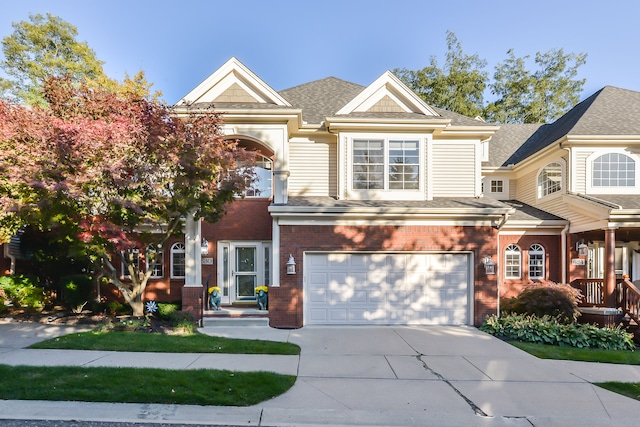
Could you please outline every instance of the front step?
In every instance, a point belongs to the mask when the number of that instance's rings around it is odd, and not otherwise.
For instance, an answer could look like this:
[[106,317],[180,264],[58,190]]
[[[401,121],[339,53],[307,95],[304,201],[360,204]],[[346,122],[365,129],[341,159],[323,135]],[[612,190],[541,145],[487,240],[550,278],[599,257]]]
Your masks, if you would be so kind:
[[228,306],[224,306],[219,310],[205,310],[203,318],[203,326],[268,326],[269,322],[268,315],[268,311],[255,309],[255,304],[250,307]]

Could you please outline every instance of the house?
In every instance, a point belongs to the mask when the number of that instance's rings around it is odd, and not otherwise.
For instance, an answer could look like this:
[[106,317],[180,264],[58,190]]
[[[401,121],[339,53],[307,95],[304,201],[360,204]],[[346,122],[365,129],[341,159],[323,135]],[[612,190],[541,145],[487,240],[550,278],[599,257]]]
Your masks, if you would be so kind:
[[215,224],[187,221],[185,239],[177,239],[164,246],[162,262],[148,288],[147,299],[182,299],[183,308],[199,313],[207,287],[219,286],[223,306],[256,300],[255,287],[269,285],[269,324],[278,328],[296,328],[314,324],[481,324],[485,316],[498,312],[500,296],[513,296],[531,281],[602,283],[609,297],[616,282],[626,275],[640,280],[640,93],[611,87],[603,88],[550,125],[494,125],[428,105],[388,71],[366,87],[331,77],[277,92],[236,58],[231,58],[175,105],[177,115],[212,107],[223,114],[225,136],[260,155],[255,171],[260,179],[230,206],[226,215]]

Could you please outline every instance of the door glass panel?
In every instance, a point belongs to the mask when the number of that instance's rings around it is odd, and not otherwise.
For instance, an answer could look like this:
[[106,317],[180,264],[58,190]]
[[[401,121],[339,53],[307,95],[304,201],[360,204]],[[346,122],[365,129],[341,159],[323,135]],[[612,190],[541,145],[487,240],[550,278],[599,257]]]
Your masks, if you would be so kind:
[[256,261],[256,253],[257,251],[255,247],[237,247],[235,251],[236,267],[235,276],[236,292],[236,296],[238,299],[245,298],[255,298],[255,289],[257,280]]
[[236,270],[239,272],[255,272],[255,259],[256,249],[252,247],[240,247],[236,249]]
[[224,245],[223,250],[223,287],[222,291],[224,296],[229,296],[229,247]]
[[236,275],[237,297],[240,298],[251,298],[255,297],[256,275]]

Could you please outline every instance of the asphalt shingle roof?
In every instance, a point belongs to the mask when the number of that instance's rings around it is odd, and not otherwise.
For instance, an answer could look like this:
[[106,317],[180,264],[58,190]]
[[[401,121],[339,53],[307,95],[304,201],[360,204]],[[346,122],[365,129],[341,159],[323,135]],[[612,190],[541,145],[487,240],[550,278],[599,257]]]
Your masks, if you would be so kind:
[[[517,147],[513,153],[500,163],[501,159],[505,157],[509,147],[518,146],[515,132],[525,132],[524,128],[518,130],[517,126],[526,125],[503,125],[493,138],[492,143],[497,139],[499,146],[502,139],[504,153],[496,155],[497,160],[491,160],[491,165],[501,165],[516,164],[560,139],[565,136],[596,135],[640,135],[640,92],[606,86],[581,102],[560,118],[551,124],[540,125],[532,134]],[[514,133],[514,139],[510,139],[509,132]]]

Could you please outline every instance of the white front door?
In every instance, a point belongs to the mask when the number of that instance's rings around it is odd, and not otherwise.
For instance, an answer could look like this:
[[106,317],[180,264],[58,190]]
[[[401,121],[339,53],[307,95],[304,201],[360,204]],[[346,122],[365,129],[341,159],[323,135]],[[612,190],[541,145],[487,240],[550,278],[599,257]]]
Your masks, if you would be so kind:
[[256,299],[255,287],[270,284],[271,242],[218,242],[218,285],[222,291],[222,304],[230,304],[236,301],[250,301]]

